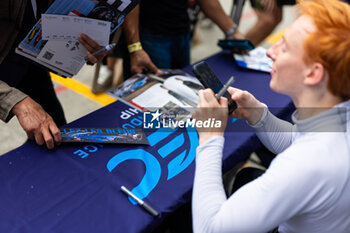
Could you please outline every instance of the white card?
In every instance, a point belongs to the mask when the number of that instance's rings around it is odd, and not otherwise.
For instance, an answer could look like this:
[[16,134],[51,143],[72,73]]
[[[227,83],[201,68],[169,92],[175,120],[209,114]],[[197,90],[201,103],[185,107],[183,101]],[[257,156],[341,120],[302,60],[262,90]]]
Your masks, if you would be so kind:
[[69,73],[74,74],[78,73],[79,71],[85,63],[84,57],[86,56],[86,49],[77,41],[67,41],[69,42],[61,41],[56,41],[52,40],[47,42],[37,57],[37,59],[54,66],[64,71]]
[[110,22],[83,17],[75,16],[62,15],[42,14],[42,40],[47,40],[75,41],[81,33],[85,33],[94,40],[100,45],[105,46],[109,44],[110,28]]

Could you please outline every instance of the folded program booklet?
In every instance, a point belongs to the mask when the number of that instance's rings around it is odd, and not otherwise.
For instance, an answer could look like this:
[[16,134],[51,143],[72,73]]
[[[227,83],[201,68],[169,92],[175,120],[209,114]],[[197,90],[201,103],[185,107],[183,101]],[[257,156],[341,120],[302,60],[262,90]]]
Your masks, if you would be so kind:
[[134,75],[118,86],[110,90],[109,89],[109,94],[132,106],[144,111],[152,111],[163,107],[170,103],[183,108],[195,108],[199,102],[198,91],[199,90],[204,88],[196,78],[191,76],[180,70],[162,70],[163,74],[159,77],[151,74],[138,74]]
[[[85,63],[86,49],[73,37],[72,40],[56,40],[52,37],[48,40],[43,40],[42,27],[42,19],[40,19],[33,27],[21,43],[20,43],[15,52],[47,68],[51,71],[63,77],[71,77],[78,73],[79,71]],[[100,21],[108,22],[108,32],[111,33],[122,24],[126,15],[138,4],[139,0],[108,0],[107,2],[103,0],[55,0],[45,13],[47,18],[50,15],[69,15],[73,16],[86,17]],[[89,31],[92,32],[96,27],[91,26],[91,28],[83,30],[80,27],[76,29],[79,34],[83,32],[89,35]],[[59,38],[62,38],[62,30],[57,29],[57,35],[61,35]],[[51,28],[51,35],[55,33],[55,28]],[[83,21],[87,24],[92,22]],[[78,26],[83,25],[80,22]],[[102,44],[104,47],[106,44]]]
[[61,128],[60,130],[61,132],[62,142],[75,142],[98,143],[106,143],[127,144],[137,144],[150,145],[142,129],[134,129],[112,128]]
[[198,91],[204,88],[198,80],[198,79],[180,70],[162,70],[163,74],[159,77],[151,74],[136,74],[128,79],[120,85],[110,90],[109,89],[109,94],[123,102],[133,107],[145,112],[150,112],[158,110],[161,114],[161,118],[175,118],[176,120],[189,118],[199,102]]

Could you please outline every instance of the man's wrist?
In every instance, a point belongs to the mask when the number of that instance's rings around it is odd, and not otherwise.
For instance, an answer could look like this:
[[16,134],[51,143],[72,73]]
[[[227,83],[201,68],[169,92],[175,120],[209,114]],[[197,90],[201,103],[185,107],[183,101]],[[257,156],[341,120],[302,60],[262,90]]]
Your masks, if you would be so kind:
[[268,111],[268,107],[265,104],[261,103],[261,107],[257,107],[252,115],[254,116],[251,119],[247,119],[248,124],[252,127],[259,127],[259,126],[262,121],[266,116]]
[[199,134],[199,145],[202,144],[211,138],[217,136],[223,136],[224,134],[224,132],[203,132]]
[[22,113],[23,113],[26,106],[26,103],[28,100],[29,99],[27,95],[26,97],[25,97],[21,100],[16,103],[11,110],[12,114],[16,116],[17,116]]
[[227,38],[231,36],[237,31],[238,27],[238,26],[236,23],[235,25],[225,32],[225,37]]
[[136,42],[132,44],[129,44],[128,46],[128,50],[131,55],[133,53],[139,51],[143,49],[141,44],[140,42]]

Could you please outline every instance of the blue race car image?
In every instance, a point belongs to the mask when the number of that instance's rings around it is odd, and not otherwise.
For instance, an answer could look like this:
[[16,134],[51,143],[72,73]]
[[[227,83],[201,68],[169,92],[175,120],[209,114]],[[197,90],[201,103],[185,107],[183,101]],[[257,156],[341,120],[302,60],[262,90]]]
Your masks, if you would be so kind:
[[138,134],[132,134],[128,133],[117,135],[104,134],[88,132],[77,132],[79,133],[66,134],[62,134],[62,140],[65,141],[86,142],[105,142],[124,143],[138,141],[142,140],[142,135]]

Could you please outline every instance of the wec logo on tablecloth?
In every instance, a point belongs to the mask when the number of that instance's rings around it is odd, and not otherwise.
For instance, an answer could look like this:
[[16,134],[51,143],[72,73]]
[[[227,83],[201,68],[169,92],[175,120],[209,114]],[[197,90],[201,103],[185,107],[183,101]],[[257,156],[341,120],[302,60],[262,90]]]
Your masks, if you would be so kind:
[[[119,153],[114,156],[108,161],[107,166],[108,171],[111,172],[117,168],[119,164],[123,163],[125,161],[142,161],[145,167],[145,173],[141,181],[131,191],[141,199],[146,198],[149,194],[158,184],[161,178],[161,174],[165,169],[168,171],[165,171],[167,175],[166,180],[168,181],[181,173],[194,161],[196,153],[196,148],[198,145],[198,133],[192,128],[186,128],[184,132],[179,132],[178,129],[164,128],[160,128],[147,137],[151,147],[152,148],[147,150],[141,149],[137,149],[127,150]],[[175,156],[166,163],[163,162],[166,157],[168,161],[168,156]],[[130,202],[137,204],[133,199],[129,198]],[[164,140],[168,140],[166,144],[162,143]]]

